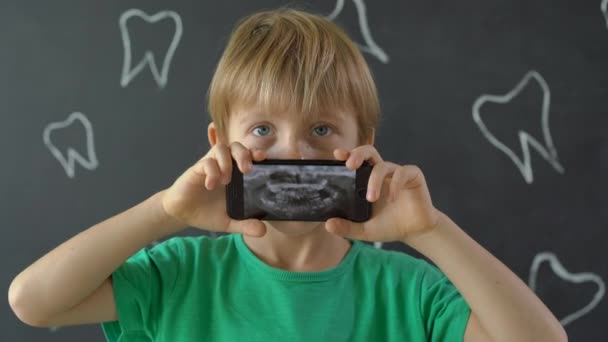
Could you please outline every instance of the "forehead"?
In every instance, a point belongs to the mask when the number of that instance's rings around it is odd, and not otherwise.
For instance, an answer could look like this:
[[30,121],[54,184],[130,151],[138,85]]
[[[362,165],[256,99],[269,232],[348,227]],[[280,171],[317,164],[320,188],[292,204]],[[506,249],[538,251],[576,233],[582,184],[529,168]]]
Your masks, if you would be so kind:
[[346,124],[349,122],[355,122],[355,115],[351,111],[343,110],[326,110],[316,111],[312,113],[302,113],[295,111],[288,110],[270,109],[261,108],[257,106],[245,106],[241,105],[234,108],[230,114],[230,122],[240,126],[248,124],[254,121],[264,120],[268,121],[285,120],[292,121],[301,124],[318,121],[327,121],[338,124]]

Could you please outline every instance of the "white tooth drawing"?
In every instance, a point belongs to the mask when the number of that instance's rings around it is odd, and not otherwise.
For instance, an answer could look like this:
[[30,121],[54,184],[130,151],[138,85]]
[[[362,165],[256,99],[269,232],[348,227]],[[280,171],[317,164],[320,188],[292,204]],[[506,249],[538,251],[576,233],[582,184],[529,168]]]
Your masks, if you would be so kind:
[[[180,16],[175,11],[163,11],[151,16],[138,9],[129,9],[121,15],[119,22],[123,44],[124,52],[124,57],[121,80],[121,87],[126,87],[136,75],[142,71],[148,63],[155,80],[160,88],[166,87],[171,62],[182,35],[183,27]],[[161,71],[159,72],[153,53],[147,49],[144,56],[135,67],[131,67],[132,60],[131,41],[127,25],[128,19],[137,16],[149,23],[155,23],[164,19],[172,19],[175,23],[175,31],[172,40],[163,60]]]
[[605,19],[607,28],[608,28],[608,0],[603,0],[601,3],[601,10],[603,14],[604,18]]
[[596,274],[588,272],[580,273],[571,273],[566,270],[560,262],[554,253],[548,252],[541,252],[536,255],[532,263],[529,276],[529,285],[532,290],[536,292],[538,270],[541,263],[547,261],[555,274],[562,279],[569,282],[578,284],[586,282],[592,282],[596,284],[598,288],[592,300],[582,308],[560,319],[560,323],[565,326],[587,314],[596,307],[603,297],[605,293],[605,282]]
[[[551,164],[556,171],[563,174],[565,171],[563,167],[559,162],[557,152],[553,144],[549,124],[550,91],[546,82],[538,72],[531,70],[524,77],[511,91],[504,95],[489,95],[485,94],[479,97],[474,103],[472,112],[474,121],[479,127],[483,134],[490,142],[494,146],[509,156],[519,169],[528,184],[533,183],[533,172],[530,159],[530,146],[537,150],[541,155],[545,159]],[[543,91],[543,100],[541,118],[541,124],[545,145],[543,145],[530,135],[524,131],[519,130],[518,134],[523,153],[523,160],[518,157],[513,151],[497,139],[487,128],[481,118],[480,109],[483,104],[488,102],[504,104],[509,102],[516,96],[520,94],[524,87],[528,84],[531,79],[536,80]]]
[[[56,122],[48,124],[44,129],[43,134],[43,138],[44,144],[48,147],[52,154],[61,164],[69,178],[73,178],[75,174],[75,163],[76,161],[86,169],[93,170],[97,168],[99,164],[95,152],[93,130],[92,125],[85,115],[79,112],[73,112],[64,122]],[[51,143],[51,133],[55,130],[66,128],[76,121],[80,122],[84,128],[86,133],[86,138],[87,158],[84,157],[71,147],[67,148],[65,157],[60,150]]]
[[[376,44],[371,35],[366,14],[366,6],[363,0],[353,0],[357,10],[360,29],[362,35],[367,46],[364,46],[357,44],[362,51],[363,51],[371,54],[387,65],[390,59],[388,55]],[[344,0],[337,0],[335,9],[326,17],[330,20],[334,20],[341,12],[344,6]]]

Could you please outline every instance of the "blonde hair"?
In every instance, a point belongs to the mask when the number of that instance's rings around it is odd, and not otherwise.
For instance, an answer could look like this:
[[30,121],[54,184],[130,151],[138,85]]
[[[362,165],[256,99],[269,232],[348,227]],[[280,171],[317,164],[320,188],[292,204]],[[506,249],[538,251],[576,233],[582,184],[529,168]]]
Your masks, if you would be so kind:
[[276,10],[260,12],[242,19],[233,31],[215,72],[208,91],[208,111],[220,134],[225,136],[229,116],[235,105],[253,105],[271,114],[278,110],[317,116],[321,113],[333,110],[353,111],[357,120],[359,141],[365,141],[377,126],[380,110],[376,87],[367,64],[357,47],[342,29],[324,17],[289,8],[281,8]]

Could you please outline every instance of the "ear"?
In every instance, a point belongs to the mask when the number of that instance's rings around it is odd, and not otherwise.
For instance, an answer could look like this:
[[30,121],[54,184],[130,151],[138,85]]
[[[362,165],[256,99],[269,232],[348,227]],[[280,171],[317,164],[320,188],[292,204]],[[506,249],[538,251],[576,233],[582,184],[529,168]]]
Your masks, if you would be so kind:
[[371,128],[371,131],[367,141],[367,144],[372,146],[374,145],[375,137],[375,128]]
[[216,127],[215,126],[214,122],[210,122],[208,126],[208,137],[209,143],[211,147],[215,146],[219,140],[218,131]]

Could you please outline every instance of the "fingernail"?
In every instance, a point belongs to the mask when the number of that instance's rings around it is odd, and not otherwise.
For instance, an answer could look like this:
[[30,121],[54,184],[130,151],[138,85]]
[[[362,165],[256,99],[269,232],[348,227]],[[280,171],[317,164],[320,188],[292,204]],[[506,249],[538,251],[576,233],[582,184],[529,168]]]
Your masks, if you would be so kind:
[[243,161],[242,167],[242,171],[244,172],[250,170],[252,166],[251,167],[251,162],[247,161],[245,161],[244,163]]
[[372,189],[368,188],[367,195],[366,194],[367,200],[371,202],[375,196],[375,191]]

